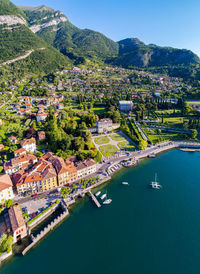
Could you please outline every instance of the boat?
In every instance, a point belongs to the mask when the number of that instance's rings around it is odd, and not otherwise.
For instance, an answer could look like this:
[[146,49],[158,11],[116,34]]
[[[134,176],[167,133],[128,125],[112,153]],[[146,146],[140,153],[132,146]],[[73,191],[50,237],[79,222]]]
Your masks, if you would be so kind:
[[129,185],[129,183],[127,182],[122,182],[122,185]]
[[101,191],[98,191],[95,195],[97,198],[101,193]]
[[112,199],[108,199],[104,201],[103,204],[110,204],[112,201]]
[[157,178],[157,174],[155,174],[155,181],[151,182],[150,186],[154,189],[160,189],[163,187],[158,183]]
[[104,199],[107,197],[107,194],[104,194],[100,197],[102,201]]

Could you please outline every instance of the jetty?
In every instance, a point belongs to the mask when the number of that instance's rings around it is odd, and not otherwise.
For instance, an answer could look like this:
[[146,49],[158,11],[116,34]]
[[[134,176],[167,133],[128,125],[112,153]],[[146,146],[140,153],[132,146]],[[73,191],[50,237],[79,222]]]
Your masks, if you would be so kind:
[[95,196],[91,191],[90,189],[89,192],[89,193],[92,199],[98,208],[102,207],[101,206],[101,205]]

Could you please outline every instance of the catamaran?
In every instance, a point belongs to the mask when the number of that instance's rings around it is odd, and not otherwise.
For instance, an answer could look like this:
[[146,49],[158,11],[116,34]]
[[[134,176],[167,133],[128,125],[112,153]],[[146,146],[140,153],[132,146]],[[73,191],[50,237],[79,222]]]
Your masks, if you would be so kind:
[[153,189],[161,189],[162,187],[157,181],[157,174],[155,174],[155,181],[154,182],[150,182],[152,183],[150,184]]
[[95,194],[96,196],[97,198],[101,193],[101,191],[99,191]]
[[104,201],[103,204],[110,204],[112,201],[112,199],[108,199]]

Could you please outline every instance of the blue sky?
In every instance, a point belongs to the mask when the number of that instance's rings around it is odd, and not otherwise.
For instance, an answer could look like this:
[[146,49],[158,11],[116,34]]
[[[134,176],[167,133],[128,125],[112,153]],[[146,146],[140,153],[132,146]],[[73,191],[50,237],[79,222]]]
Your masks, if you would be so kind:
[[170,46],[180,48],[186,48],[192,50],[200,56],[200,0],[114,0],[42,0],[14,0],[13,2],[18,5],[35,6],[44,4],[57,10],[62,10],[73,24],[81,28],[89,28],[101,32],[110,38],[116,41],[130,37],[136,37],[148,44],[151,43],[163,46]]

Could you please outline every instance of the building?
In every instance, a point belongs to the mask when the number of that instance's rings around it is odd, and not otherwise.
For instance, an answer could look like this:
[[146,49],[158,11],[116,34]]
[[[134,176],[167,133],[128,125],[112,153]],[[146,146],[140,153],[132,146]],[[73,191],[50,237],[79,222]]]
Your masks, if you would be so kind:
[[4,169],[5,173],[11,175],[16,172],[21,168],[25,170],[27,169],[37,162],[37,157],[31,154],[23,154],[15,158],[13,158],[9,161],[4,164]]
[[21,143],[21,147],[25,149],[26,151],[34,153],[36,152],[36,140],[35,138],[31,138],[31,139],[22,140]]
[[52,164],[56,171],[57,175],[57,180],[58,186],[62,186],[68,183],[68,170],[66,165],[63,159],[57,156],[52,156],[49,160]]
[[113,127],[112,129],[112,120],[108,118],[106,119],[101,119],[96,122],[97,129],[98,133],[102,133],[112,131]]
[[20,206],[17,204],[13,205],[15,206],[10,207],[10,208],[8,211],[9,221],[7,225],[9,226],[8,229],[8,231],[12,234],[13,238],[13,243],[15,243],[19,241],[23,238],[27,236],[27,230],[26,225],[24,219],[22,215],[22,212]]
[[37,122],[41,122],[39,121],[44,122],[45,121],[48,115],[47,113],[43,112],[42,113],[38,113],[36,116],[36,117]]
[[40,131],[36,134],[38,134],[38,140],[41,141],[45,140],[46,139],[46,135],[44,131]]
[[68,172],[68,183],[72,183],[76,181],[78,179],[78,175],[77,170],[74,164],[74,162],[71,162],[68,158],[66,161],[66,164]]
[[131,101],[119,101],[119,108],[121,112],[129,112],[133,110],[133,102]]
[[79,162],[75,162],[75,164],[74,164],[77,170],[77,179],[81,179],[92,174],[96,172],[97,168],[97,165],[95,161],[91,159],[90,159],[83,161]]
[[26,194],[33,194],[37,193],[42,192],[42,176],[39,174],[30,174],[21,169],[17,172],[13,174],[13,179],[17,192],[19,195]]
[[2,151],[3,150],[5,146],[2,144],[0,144],[0,151]]
[[7,174],[0,176],[0,204],[2,204],[7,200],[12,199],[14,198],[13,187],[13,186],[10,176]]
[[16,143],[18,142],[16,137],[15,136],[11,136],[10,138],[9,136],[9,140],[14,144],[18,144]]
[[14,157],[22,156],[23,155],[27,154],[27,151],[23,148],[21,148],[15,151],[14,152]]
[[42,190],[43,192],[46,191],[53,189],[57,187],[57,175],[55,169],[51,166],[47,168],[46,168],[42,174]]

